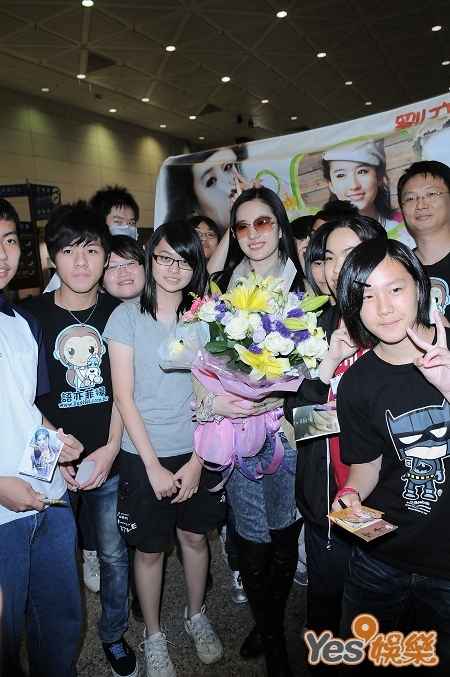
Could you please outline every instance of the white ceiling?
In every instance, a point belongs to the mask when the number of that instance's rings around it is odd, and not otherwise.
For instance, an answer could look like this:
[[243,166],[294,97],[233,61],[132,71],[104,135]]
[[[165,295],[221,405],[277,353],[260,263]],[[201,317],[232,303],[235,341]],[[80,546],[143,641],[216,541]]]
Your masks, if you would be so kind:
[[[253,140],[328,125],[401,106],[448,91],[450,84],[450,66],[440,65],[450,58],[450,0],[96,0],[93,9],[82,8],[80,0],[0,0],[0,85],[107,115],[112,107],[117,109],[116,117],[138,125],[189,140],[192,144],[211,147],[234,143],[238,136]],[[289,13],[283,20],[275,16],[281,8]],[[75,77],[81,71],[88,75],[82,82]],[[176,45],[176,52],[167,53],[166,45]],[[430,30],[436,23],[443,27],[438,33]],[[232,80],[224,85],[220,79],[228,75]],[[40,92],[45,85],[51,90],[45,95]],[[316,55],[323,51],[328,55],[320,60]],[[243,116],[242,124],[237,124],[237,115]],[[142,103],[142,97],[149,97],[150,103]]]

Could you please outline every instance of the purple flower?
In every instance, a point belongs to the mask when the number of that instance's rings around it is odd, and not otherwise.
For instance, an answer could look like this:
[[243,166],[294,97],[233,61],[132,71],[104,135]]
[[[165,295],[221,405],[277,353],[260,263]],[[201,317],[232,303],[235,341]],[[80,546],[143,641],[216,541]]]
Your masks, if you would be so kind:
[[217,312],[225,312],[226,310],[226,306],[224,302],[220,302],[215,305],[214,308]]
[[290,338],[291,334],[291,331],[287,329],[283,322],[279,320],[275,322],[275,330],[279,332],[283,338]]
[[221,312],[217,314],[215,319],[217,320],[215,321],[221,321],[224,316],[225,316],[225,312]]
[[304,312],[301,308],[295,308],[288,311],[287,316],[287,318],[298,318],[302,317],[305,313]]
[[262,326],[255,328],[253,335],[253,341],[256,343],[261,343],[264,339],[266,335],[266,332]]
[[254,344],[253,344],[248,347],[249,352],[253,353],[254,354],[262,354],[263,350],[258,346]]
[[220,321],[222,325],[226,326],[231,319],[232,319],[233,315],[231,312],[227,311],[228,312],[225,312],[221,320]]
[[266,332],[270,332],[272,329],[272,323],[269,315],[264,313],[261,317],[262,326]]
[[214,300],[218,300],[219,299],[221,294],[219,293],[221,292],[214,292],[213,297]]
[[292,292],[300,301],[302,300],[305,294],[305,292]]
[[293,333],[292,337],[295,343],[299,343],[303,342],[307,340],[311,337],[311,333],[307,330],[301,330],[294,333]]

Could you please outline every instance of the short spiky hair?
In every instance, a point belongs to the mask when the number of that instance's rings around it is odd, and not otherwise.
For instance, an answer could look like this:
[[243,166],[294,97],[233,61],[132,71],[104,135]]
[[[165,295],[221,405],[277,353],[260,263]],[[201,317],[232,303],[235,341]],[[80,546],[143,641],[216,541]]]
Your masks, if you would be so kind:
[[110,246],[110,237],[109,228],[99,214],[92,209],[86,201],[80,200],[74,203],[61,205],[53,211],[45,228],[45,240],[50,258],[55,263],[56,256],[65,246],[86,244],[98,240],[105,253],[105,261],[109,254]]
[[99,190],[93,195],[89,201],[90,207],[100,214],[105,221],[111,211],[114,207],[123,208],[130,208],[134,212],[136,223],[139,219],[139,207],[131,193],[127,189],[126,187],[116,184],[112,186],[108,185]]
[[20,220],[16,210],[6,199],[0,198],[0,220],[7,221],[14,223],[18,236],[20,232]]

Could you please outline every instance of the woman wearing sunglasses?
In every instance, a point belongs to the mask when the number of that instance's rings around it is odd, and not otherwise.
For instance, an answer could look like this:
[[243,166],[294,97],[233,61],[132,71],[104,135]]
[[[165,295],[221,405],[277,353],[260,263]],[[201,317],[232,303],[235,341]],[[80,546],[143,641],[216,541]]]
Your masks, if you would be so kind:
[[[236,517],[236,546],[241,577],[256,624],[240,650],[242,657],[250,659],[265,654],[267,673],[271,677],[286,677],[292,674],[289,666],[283,629],[284,612],[297,564],[297,545],[301,522],[297,519],[294,492],[294,476],[281,467],[274,474],[266,475],[259,481],[250,481],[236,468],[227,484],[228,499]],[[248,277],[253,270],[263,277],[271,276],[281,277],[288,259],[292,260],[297,271],[291,290],[304,291],[303,276],[285,209],[275,193],[265,188],[252,188],[243,192],[234,203],[230,217],[231,231],[224,269],[212,277],[224,292],[235,285],[238,277]],[[212,399],[212,409],[215,415],[232,418],[246,418],[250,410],[239,407],[239,397],[220,395]],[[296,459],[295,442],[292,428],[281,418],[281,437],[285,451],[285,459],[291,471],[295,474]],[[259,461],[266,468],[274,455],[270,443],[267,439],[265,445],[255,457],[245,459],[249,468],[254,474]],[[253,411],[257,415],[265,401],[260,401]],[[271,397],[271,405],[266,401],[268,409],[277,406]],[[205,400],[205,390],[199,396]]]

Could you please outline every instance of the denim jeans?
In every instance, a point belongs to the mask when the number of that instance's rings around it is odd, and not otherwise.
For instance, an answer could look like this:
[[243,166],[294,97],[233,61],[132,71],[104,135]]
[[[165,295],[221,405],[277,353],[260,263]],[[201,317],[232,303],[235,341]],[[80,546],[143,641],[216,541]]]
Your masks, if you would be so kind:
[[127,628],[128,610],[128,574],[129,566],[127,549],[118,531],[116,518],[119,474],[107,480],[100,488],[70,494],[74,510],[78,499],[84,501],[90,516],[97,549],[97,553],[100,563],[100,574],[101,578],[100,597],[102,611],[98,623],[99,635],[102,642],[114,642],[122,637]]
[[[24,617],[26,613],[26,643],[31,677],[76,677],[74,660],[82,629],[82,613],[79,582],[76,565],[76,530],[72,511],[65,507],[51,506],[41,512],[0,525],[0,586],[3,596],[3,611],[1,623],[2,654],[0,664],[0,673],[5,677],[25,677],[20,664],[20,648]],[[66,493],[63,499],[70,500]]]
[[[293,474],[288,473],[281,465],[275,473],[264,475],[260,481],[254,481],[247,478],[236,468],[232,473],[226,485],[228,500],[232,507],[235,517],[237,533],[247,540],[260,543],[267,543],[271,541],[269,530],[280,530],[292,524],[296,519],[295,490],[295,474],[297,458],[297,452],[290,447],[283,433],[280,436],[285,452],[284,459]],[[273,449],[268,439],[259,453],[253,457],[245,458],[245,463],[253,475],[257,474],[256,468],[260,461],[263,468],[268,466],[273,457]]]
[[[379,620],[379,632],[385,634],[390,631],[399,630],[406,635],[413,630],[424,631],[436,630],[438,634],[436,652],[440,660],[439,665],[435,668],[427,668],[426,675],[450,675],[450,581],[428,577],[391,567],[374,559],[360,549],[355,547],[350,559],[350,573],[346,581],[343,599],[343,611],[339,637],[346,639],[351,636],[351,625],[354,618],[360,613],[370,613]],[[366,660],[360,667],[358,674],[372,674],[373,670],[384,675],[388,668],[377,668]],[[354,675],[356,668],[345,668],[341,665],[339,673]],[[417,668],[411,668],[411,673],[416,674]],[[399,668],[393,668],[397,673]]]

